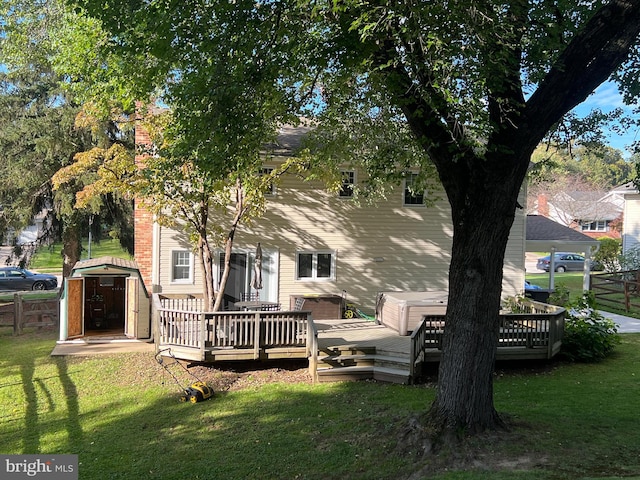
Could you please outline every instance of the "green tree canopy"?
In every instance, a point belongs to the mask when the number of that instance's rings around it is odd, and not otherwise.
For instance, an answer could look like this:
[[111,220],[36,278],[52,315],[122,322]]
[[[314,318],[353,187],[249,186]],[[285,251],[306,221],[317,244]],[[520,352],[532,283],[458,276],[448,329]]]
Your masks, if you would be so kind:
[[[357,161],[356,156],[337,143],[353,134],[372,150],[384,143],[375,135],[386,129],[407,140],[403,148],[423,153],[413,161],[434,166],[450,204],[454,229],[449,281],[449,298],[437,397],[429,411],[432,424],[449,432],[475,432],[502,425],[493,404],[492,379],[497,339],[503,262],[507,240],[518,206],[517,198],[535,147],[561,124],[564,116],[609,78],[617,79],[628,101],[638,97],[640,0],[542,2],[522,0],[513,1],[388,3],[347,0],[336,2],[277,1],[258,3],[247,0],[228,2],[111,0],[107,6],[99,0],[77,0],[81,8],[102,22],[114,51],[124,56],[143,55],[150,78],[162,79],[163,97],[175,115],[176,152],[196,152],[206,169],[231,170],[274,133],[278,124],[306,114],[315,117],[316,130],[336,158]],[[365,165],[371,172],[384,174],[398,166],[403,142],[393,142],[393,151],[367,156]]]
[[86,116],[69,87],[69,80],[55,71],[52,60],[56,51],[57,36],[69,18],[63,3],[55,1],[35,2],[11,1],[3,2],[0,8],[0,53],[6,68],[1,74],[0,113],[3,120],[0,125],[0,168],[6,180],[0,190],[0,201],[3,207],[3,231],[10,229],[18,231],[31,223],[34,216],[44,210],[48,214],[46,238],[63,238],[64,273],[68,273],[80,256],[80,238],[89,228],[89,216],[97,216],[94,226],[96,232],[104,226],[117,230],[121,243],[131,251],[132,247],[131,203],[114,193],[95,200],[84,210],[75,209],[75,194],[94,179],[89,174],[56,190],[52,188],[51,178],[58,169],[72,162],[75,154],[97,146],[104,148],[115,142],[132,147],[132,137],[115,121],[96,121],[94,116]]

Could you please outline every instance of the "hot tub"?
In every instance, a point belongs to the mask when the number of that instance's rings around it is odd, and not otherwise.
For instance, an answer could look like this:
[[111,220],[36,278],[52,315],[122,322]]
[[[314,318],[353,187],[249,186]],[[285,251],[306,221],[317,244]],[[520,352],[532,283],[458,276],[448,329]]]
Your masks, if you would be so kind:
[[376,312],[376,320],[381,324],[398,331],[399,335],[409,335],[419,324],[422,319],[423,315],[444,315],[446,312],[448,293],[440,291],[432,292],[381,292],[378,296]]

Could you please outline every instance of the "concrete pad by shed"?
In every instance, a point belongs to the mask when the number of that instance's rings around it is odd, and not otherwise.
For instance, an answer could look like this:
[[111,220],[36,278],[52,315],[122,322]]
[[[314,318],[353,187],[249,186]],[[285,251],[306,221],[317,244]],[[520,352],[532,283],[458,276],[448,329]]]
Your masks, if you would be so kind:
[[117,354],[139,352],[154,352],[154,343],[131,340],[114,340],[116,341],[95,342],[61,342],[57,343],[50,356],[89,356],[99,354]]

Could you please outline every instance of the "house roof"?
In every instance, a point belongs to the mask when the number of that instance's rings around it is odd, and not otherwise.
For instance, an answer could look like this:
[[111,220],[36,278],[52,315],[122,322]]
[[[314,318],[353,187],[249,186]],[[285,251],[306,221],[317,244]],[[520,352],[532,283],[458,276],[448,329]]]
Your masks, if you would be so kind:
[[635,194],[639,193],[637,188],[633,182],[628,182],[624,184],[617,187],[612,190],[612,192],[624,195],[625,194]]
[[280,128],[276,142],[268,146],[268,149],[272,151],[274,155],[279,155],[284,156],[291,155],[301,148],[303,137],[308,134],[311,128],[306,122],[301,125],[295,126],[289,125],[285,125]]
[[538,215],[527,215],[526,230],[526,251],[549,251],[560,248],[564,250],[569,250],[581,252],[585,252],[592,247],[599,247],[599,241],[570,228],[562,225],[546,217]]
[[623,210],[622,206],[610,201],[612,197],[612,192],[608,192],[604,194],[600,191],[570,191],[563,192],[548,202],[559,210],[566,210],[565,216],[570,215],[576,220],[585,221],[608,220],[613,220],[619,217]]

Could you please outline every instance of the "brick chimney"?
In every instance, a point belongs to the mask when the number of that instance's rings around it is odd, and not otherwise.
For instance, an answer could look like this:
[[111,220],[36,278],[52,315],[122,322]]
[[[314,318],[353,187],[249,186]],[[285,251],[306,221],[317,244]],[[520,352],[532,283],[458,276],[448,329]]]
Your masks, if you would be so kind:
[[[134,204],[134,257],[146,287],[151,291],[153,290],[152,277],[153,230],[154,222],[153,214],[145,208],[140,200],[135,199]],[[135,159],[136,165],[140,168],[144,167],[145,159],[149,154],[140,153],[139,146],[150,145],[151,141],[148,132],[140,125],[140,118],[136,118],[135,135],[136,155]]]
[[546,194],[544,193],[538,195],[537,200],[537,214],[545,217],[549,217],[549,212],[548,199]]

